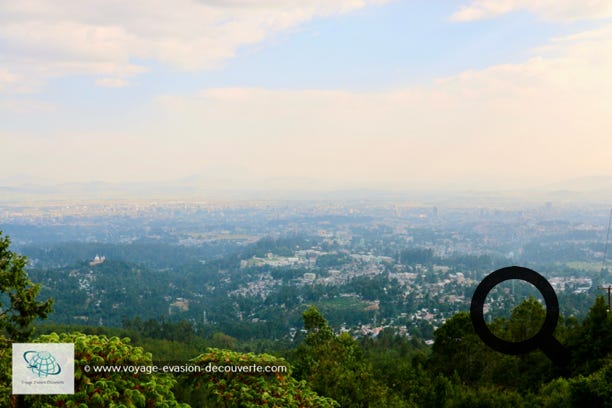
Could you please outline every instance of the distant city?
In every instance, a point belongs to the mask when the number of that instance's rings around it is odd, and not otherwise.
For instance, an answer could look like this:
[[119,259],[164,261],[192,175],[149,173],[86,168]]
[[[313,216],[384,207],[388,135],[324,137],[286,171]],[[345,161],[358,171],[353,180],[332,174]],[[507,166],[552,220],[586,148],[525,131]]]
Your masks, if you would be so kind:
[[[553,201],[532,205],[503,207],[418,205],[408,202],[356,201],[320,201],[150,202],[140,201],[5,205],[0,208],[0,228],[11,237],[16,249],[29,256],[30,277],[43,284],[43,295],[56,298],[53,322],[119,326],[127,317],[185,319],[203,330],[221,330],[239,338],[263,336],[291,341],[300,330],[300,312],[312,303],[325,312],[336,331],[347,331],[356,336],[374,336],[387,327],[404,336],[418,335],[431,343],[434,330],[459,310],[468,310],[472,292],[481,278],[500,266],[519,265],[531,267],[547,277],[559,295],[562,315],[584,316],[595,296],[605,294],[598,288],[611,281],[608,269],[606,240],[609,210],[603,205],[556,205]],[[506,314],[526,296],[540,296],[533,287],[501,285],[490,294],[485,309],[490,317]]]

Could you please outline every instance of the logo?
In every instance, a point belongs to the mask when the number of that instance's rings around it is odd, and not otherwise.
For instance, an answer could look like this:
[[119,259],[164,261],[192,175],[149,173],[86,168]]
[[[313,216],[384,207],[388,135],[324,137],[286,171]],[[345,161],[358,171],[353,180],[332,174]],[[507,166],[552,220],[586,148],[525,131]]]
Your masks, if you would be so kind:
[[41,351],[29,350],[23,353],[23,358],[33,373],[40,377],[45,377],[59,375],[61,372],[61,367],[52,354],[47,351]]
[[74,394],[74,344],[70,343],[12,343],[12,388],[13,394]]

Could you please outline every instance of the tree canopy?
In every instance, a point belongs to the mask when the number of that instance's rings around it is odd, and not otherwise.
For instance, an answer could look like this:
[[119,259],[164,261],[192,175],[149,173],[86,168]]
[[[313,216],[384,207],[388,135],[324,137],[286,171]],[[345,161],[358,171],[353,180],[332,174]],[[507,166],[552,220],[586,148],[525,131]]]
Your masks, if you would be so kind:
[[28,340],[32,333],[32,322],[38,318],[45,318],[52,310],[52,300],[38,301],[37,296],[40,290],[40,286],[33,283],[29,278],[25,270],[27,263],[27,258],[8,249],[12,241],[0,231],[0,332],[8,342],[19,342]]

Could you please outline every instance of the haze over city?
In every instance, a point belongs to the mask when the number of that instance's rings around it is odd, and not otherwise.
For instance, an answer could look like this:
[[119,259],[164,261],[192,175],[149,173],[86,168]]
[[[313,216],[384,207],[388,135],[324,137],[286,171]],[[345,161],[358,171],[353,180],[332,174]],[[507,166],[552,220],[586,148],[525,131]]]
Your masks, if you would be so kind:
[[610,185],[612,143],[609,132],[612,127],[612,5],[604,1],[440,1],[330,0],[273,2],[263,1],[181,1],[177,3],[135,1],[123,4],[94,1],[80,3],[32,1],[0,3],[0,138],[4,158],[0,164],[0,186],[9,192],[20,186],[53,186],[71,183],[142,183],[154,190],[153,183],[197,185],[201,191],[222,189],[270,191],[349,190],[474,189],[495,190],[564,189],[595,182],[594,191]]

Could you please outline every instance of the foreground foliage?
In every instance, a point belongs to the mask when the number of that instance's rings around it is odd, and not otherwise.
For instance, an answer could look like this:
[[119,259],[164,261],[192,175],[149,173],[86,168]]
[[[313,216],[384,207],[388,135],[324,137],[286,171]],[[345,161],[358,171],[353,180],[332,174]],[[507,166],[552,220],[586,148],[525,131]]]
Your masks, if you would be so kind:
[[[191,395],[192,402],[202,406],[219,407],[289,407],[301,408],[314,407],[330,408],[339,406],[333,399],[319,396],[311,390],[307,383],[303,381],[298,381],[292,377],[290,365],[283,359],[266,354],[241,353],[225,350],[209,348],[207,352],[190,361],[201,367],[203,372],[183,376],[182,385],[192,386]],[[266,373],[246,372],[213,373],[211,367],[229,367],[261,367],[263,371],[267,367],[272,371],[278,371]]]
[[0,232],[0,406],[7,406],[14,405],[20,402],[18,398],[11,397],[11,371],[10,367],[11,355],[11,342],[25,342],[29,340],[33,332],[33,322],[39,318],[45,318],[52,310],[52,300],[41,301],[37,300],[41,285],[34,284],[29,278],[25,270],[27,258],[9,250],[10,240]]
[[85,335],[81,333],[55,334],[40,336],[36,341],[50,343],[74,343],[75,353],[75,394],[51,396],[44,395],[38,396],[25,396],[26,404],[34,408],[62,406],[69,407],[124,407],[128,408],[143,407],[187,407],[187,405],[178,403],[174,397],[171,389],[177,381],[169,374],[153,374],[141,373],[137,374],[125,373],[96,373],[92,366],[150,366],[152,362],[152,356],[141,348],[129,345],[129,339],[109,338],[105,336]]

